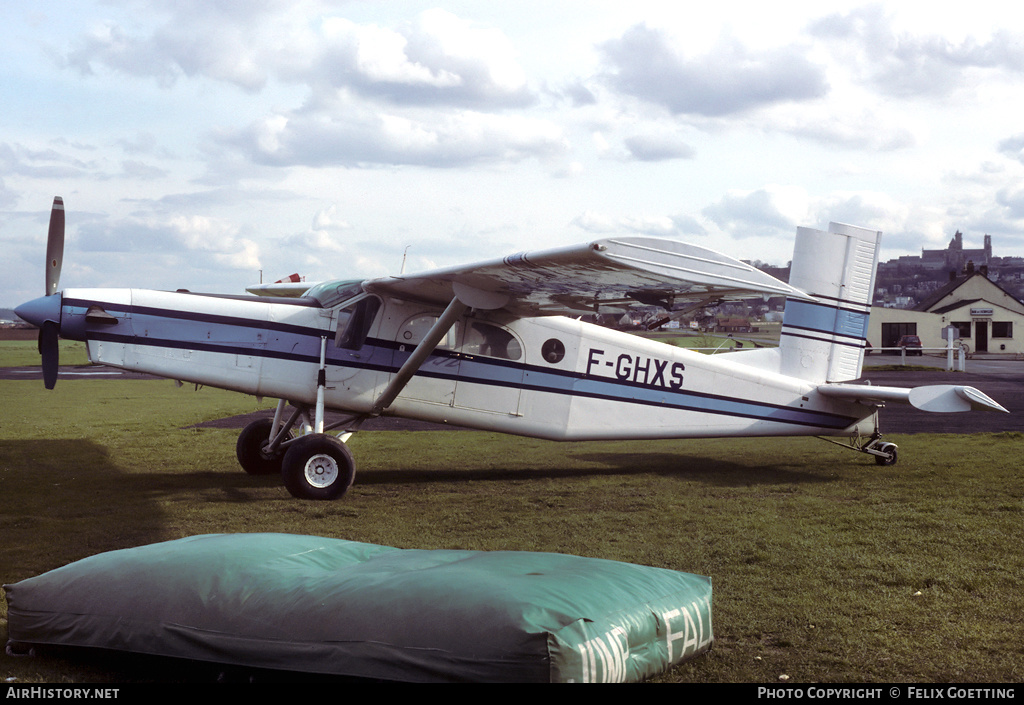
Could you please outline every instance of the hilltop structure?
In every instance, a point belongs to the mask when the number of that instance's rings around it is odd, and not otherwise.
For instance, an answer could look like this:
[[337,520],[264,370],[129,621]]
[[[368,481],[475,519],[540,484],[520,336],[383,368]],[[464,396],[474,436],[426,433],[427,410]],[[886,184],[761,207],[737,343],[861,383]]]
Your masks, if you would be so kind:
[[991,235],[985,235],[982,248],[965,248],[962,234],[958,229],[945,249],[923,249],[920,256],[904,256],[878,264],[874,305],[890,308],[912,309],[928,299],[937,291],[943,288],[960,276],[979,272],[1017,299],[1024,298],[1024,257],[999,257],[993,255]]
[[974,267],[988,266],[992,257],[991,235],[984,235],[984,246],[980,249],[965,249],[963,245],[963,234],[957,229],[946,250],[933,250],[923,249],[921,257],[922,266],[929,269],[939,269],[943,271],[963,271],[969,263],[973,263]]

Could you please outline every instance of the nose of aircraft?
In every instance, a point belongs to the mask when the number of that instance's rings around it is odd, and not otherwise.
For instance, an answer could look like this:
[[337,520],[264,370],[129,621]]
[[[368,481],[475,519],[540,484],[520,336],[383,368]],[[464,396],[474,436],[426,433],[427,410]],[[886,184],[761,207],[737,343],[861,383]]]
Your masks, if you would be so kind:
[[25,303],[15,309],[16,314],[39,329],[39,350],[41,354],[44,384],[47,389],[53,389],[57,379],[59,362],[58,340],[61,319],[62,297],[60,293],[42,297]]
[[59,324],[61,319],[61,295],[59,294],[44,296],[25,303],[15,308],[15,312],[20,318],[41,329],[47,320]]

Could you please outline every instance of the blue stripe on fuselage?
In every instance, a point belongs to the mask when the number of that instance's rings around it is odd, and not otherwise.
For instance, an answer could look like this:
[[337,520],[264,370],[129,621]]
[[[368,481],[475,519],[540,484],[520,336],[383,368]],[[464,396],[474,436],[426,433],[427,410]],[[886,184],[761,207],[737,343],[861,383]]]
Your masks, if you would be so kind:
[[[573,396],[754,419],[800,426],[834,429],[846,428],[858,420],[852,417],[661,386],[551,369],[495,358],[489,358],[440,349],[434,351],[418,371],[417,376]],[[321,338],[331,333],[318,328],[175,310],[130,306],[117,307],[101,302],[75,300],[65,302],[65,306],[82,315],[94,303],[108,310],[132,314],[133,334],[118,333],[117,328],[87,331],[87,339],[135,345],[245,355],[318,364]],[[395,373],[407,355],[395,354],[400,348],[397,342],[370,338],[361,350],[359,360],[354,360],[347,351],[328,346],[326,363],[347,368]],[[192,334],[193,339],[137,334],[148,327],[164,332],[170,324],[177,334]],[[216,327],[217,340],[198,339],[212,331],[211,326]],[[259,341],[256,333],[270,331]]]

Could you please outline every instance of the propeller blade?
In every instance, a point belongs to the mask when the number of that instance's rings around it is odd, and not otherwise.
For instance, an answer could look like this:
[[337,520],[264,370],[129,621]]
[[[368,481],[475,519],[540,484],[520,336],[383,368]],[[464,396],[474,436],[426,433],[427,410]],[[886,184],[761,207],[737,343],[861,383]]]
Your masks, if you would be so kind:
[[42,357],[42,367],[45,389],[54,389],[58,375],[59,357],[58,341],[59,335],[59,324],[53,321],[48,320],[43,323],[40,329],[38,341],[39,350]]
[[46,296],[54,294],[58,289],[62,265],[65,233],[65,215],[62,197],[58,196],[54,198],[50,217],[47,246],[46,279]]

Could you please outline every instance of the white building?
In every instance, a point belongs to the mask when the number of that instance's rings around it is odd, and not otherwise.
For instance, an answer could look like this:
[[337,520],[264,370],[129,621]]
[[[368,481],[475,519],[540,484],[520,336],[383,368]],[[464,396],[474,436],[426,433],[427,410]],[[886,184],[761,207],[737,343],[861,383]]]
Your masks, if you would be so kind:
[[872,308],[867,339],[874,348],[893,347],[902,335],[919,335],[924,348],[942,348],[947,344],[942,337],[942,329],[950,325],[958,327],[960,339],[969,344],[970,353],[1024,354],[1024,304],[979,272],[959,277],[951,281],[912,309]]

